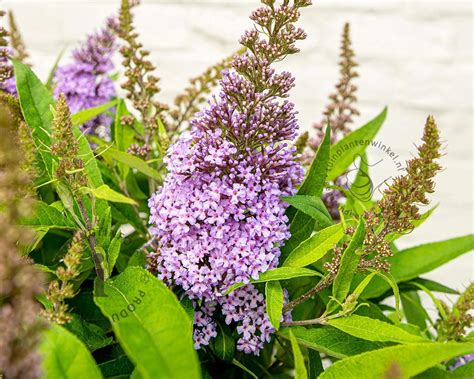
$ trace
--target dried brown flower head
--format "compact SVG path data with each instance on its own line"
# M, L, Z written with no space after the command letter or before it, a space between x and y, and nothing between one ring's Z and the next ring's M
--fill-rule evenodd
M26 195L30 180L28 174L20 169L23 153L15 131L15 121L11 117L11 113L4 108L0 108L0 130L2 137L0 141L0 288L0 361L0 373L7 378L40 378L40 358L36 351L36 347L39 340L40 332L45 325L38 317L41 308L34 298L42 292L42 275L19 254L17 244L22 241L25 233L16 226L21 218L28 216L31 210L31 201Z
M159 93L160 89L158 85L159 78L152 74L155 68L151 61L147 58L150 54L138 40L138 35L133 24L133 16L131 12L131 7L137 4L128 0L122 0L119 18L119 24L113 28L116 33L125 43L120 49L123 59L122 63L125 69L125 74L127 81L121 85L127 92L127 97L140 114L145 129L144 144L148 146L152 144L152 139L158 128L158 120L161 112L168 109L167 106L155 100L155 95Z
M474 309L474 283L471 283L459 297L455 304L453 305L450 311L445 303L441 302L444 308L446 314L446 318L441 317L437 322L436 325L438 332L438 339L444 341L448 340L460 341L465 336L467 331L472 327L474 320L474 316L472 312Z
M391 233L409 233L413 228L412 222L420 218L419 207L423 205L427 205L429 201L426 195L434 192L434 185L433 178L442 169L437 161L441 155L440 150L441 146L439 132L433 116L429 116L426 122L422 139L423 144L417 148L419 156L407 161L406 175L395 178L392 183L384 192L383 198L379 201L376 208L364 215L366 223L366 237L364 243L366 255L375 254L371 259L361 261L362 267L373 267L380 270L389 270L389 265L385 259L393 254L385 237Z
M26 63L26 61L29 56L21 34L16 23L13 12L10 9L8 13L9 19L10 45L12 49L12 57L17 60L21 62Z
M10 54L9 47L8 49L9 44L7 38L9 34L6 29L2 26L0 26L0 83L2 83L8 79L10 79L14 74L13 68L9 61ZM0 18L2 18L5 14L4 10L0 10Z
M294 144L294 145L296 148L295 154L303 154L308 142L309 138L309 133L306 131L300 135L299 136L296 140Z
M58 161L58 165L56 169L55 174L58 179L63 180L68 184L73 192L77 191L80 187L87 184L86 178L82 170L84 167L84 162L78 158L78 142L74 135L70 112L65 95L61 94L56 104L55 113L52 125L53 129L51 151Z
M65 301L66 299L71 298L75 295L72 281L78 277L80 273L79 268L83 254L84 248L84 238L82 232L76 232L73 238L69 248L62 260L64 265L57 268L56 273L57 280L50 282L47 294L47 298L53 307L44 311L43 313L48 320L60 324L64 324L70 322L72 318L68 312L69 308Z
M358 87L353 84L353 80L358 77L358 72L354 69L358 66L354 59L355 54L352 48L352 44L350 36L350 25L346 23L343 30L340 52L340 75L338 83L336 85L336 91L329 96L330 101L323 113L323 117L320 122L313 125L316 132L316 136L310 139L309 143L311 148L316 151L324 136L325 128L329 124L332 130L331 137L331 142L334 143L339 140L350 132L349 126L353 121L353 117L359 115L359 111L354 106L357 100L356 93Z

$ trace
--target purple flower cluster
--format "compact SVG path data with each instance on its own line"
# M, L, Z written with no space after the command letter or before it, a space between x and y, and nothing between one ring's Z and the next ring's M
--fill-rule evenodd
M4 80L0 80L0 89L8 93L17 96L16 81L15 77L13 74L13 68L11 63L8 58L11 54L11 48L7 46L0 46L0 71L7 74L7 76L11 76Z
M249 353L253 353L258 355L259 351L263 348L265 343L270 342L271 336L275 330L268 318L266 311L265 298L257 289L254 285L249 284L235 290L226 296L218 298L217 302L208 303L200 309L196 310L194 318L194 340L196 349L203 345L208 345L211 339L217 335L217 325L212 317L216 309L218 303L221 307L221 312L225 319L226 324L237 323L237 331L241 336L237 341L237 349ZM291 320L291 311L283 314L281 320L286 322ZM284 290L285 301L288 301L288 295L286 290Z
M16 82L16 81L15 77L12 77L0 83L0 89L12 95L17 95Z
M110 27L108 26L87 37L86 43L74 50L72 54L72 62L57 69L55 76L55 97L58 98L61 93L65 94L72 113L103 104L111 100L116 94L113 82L109 76L114 66L112 61L112 57L117 48L115 41L115 37ZM109 133L107 129L99 127L106 127L110 125L112 118L106 114L102 114L82 125L81 129L87 133L92 133L97 134L102 137L107 137ZM114 24L113 20L109 20L109 24Z
M191 131L182 135L175 145L171 147L165 159L169 173L162 188L149 199L151 231L157 241L158 250L149 257L161 280L181 287L192 300L200 300L204 306L197 307L195 321L195 346L207 345L216 332L216 325L212 317L219 308L227 324L237 323L240 336L237 349L257 355L274 330L266 317L264 296L252 285L248 285L225 296L224 291L235 283L247 283L269 269L277 267L281 245L290 237L285 214L286 205L280 197L292 195L303 176L303 169L286 141L294 139L298 127L293 104L285 99L295 80L288 72L276 73L270 64L297 50L292 43L306 35L291 24L298 19L297 7L282 6L277 8L267 7L254 13L251 18L270 27L272 18L278 18L285 27L268 31L275 36L268 41L254 30L245 33L240 42L253 52L234 57L233 69L222 72L221 91L191 123ZM302 1L299 6L310 4Z

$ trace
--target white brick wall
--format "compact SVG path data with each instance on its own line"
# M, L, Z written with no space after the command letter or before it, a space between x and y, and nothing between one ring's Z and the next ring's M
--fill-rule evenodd
M442 163L445 169L437 179L437 191L432 201L442 203L430 220L404 240L403 246L461 235L473 232L472 130L473 122L473 61L472 54L473 10L471 1L364 1L314 0L314 6L303 10L302 25L310 36L300 45L302 53L289 57L284 66L296 75L297 80L292 99L297 104L303 129L309 129L312 122L319 120L327 95L331 91L337 76L337 57L341 28L345 21L351 22L354 45L360 65L359 93L361 116L358 125L374 116L386 105L390 106L388 118L379 138L407 160L414 151L414 143L418 143L427 114L433 114L438 121L446 147ZM257 0L211 1L145 0L137 12L137 22L145 46L150 49L162 80L163 100L168 102L186 83L187 79L236 49L239 35L249 24L248 13L257 6ZM117 10L119 0L64 0L60 1L40 0L4 0L0 4L14 10L38 73L45 78L62 46L71 47L88 32L101 25L104 18ZM473 254L467 255L432 273L430 277L460 288L473 279Z

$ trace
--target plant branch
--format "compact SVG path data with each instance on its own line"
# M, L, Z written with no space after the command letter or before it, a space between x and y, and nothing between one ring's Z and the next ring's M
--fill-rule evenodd
M335 275L329 273L322 279L311 289L299 297L288 303L283 307L283 313L284 313L292 309L298 305L309 299L319 292L331 285L335 278Z
M321 317L313 319L284 322L283 321L282 326L299 326L312 325L317 324L322 325L326 324L327 320L327 318L322 316Z
M101 281L105 280L104 272L98 253L97 255L96 247L97 243L96 238L92 230L93 229L91 221L83 203L82 199L78 199L77 201L80 210L85 222L87 230L87 238L90 249L91 249L92 257L97 275Z

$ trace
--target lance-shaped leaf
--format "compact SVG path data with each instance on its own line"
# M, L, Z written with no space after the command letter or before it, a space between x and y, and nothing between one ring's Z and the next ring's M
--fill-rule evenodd
M408 323L418 326L421 331L425 331L427 328L426 322L427 320L431 322L430 318L426 310L423 306L420 298L417 292L403 292L401 295L401 300L403 308L404 315Z
M133 142L135 137L135 130L129 125L121 123L123 116L129 116L131 115L126 106L125 101L121 99L118 104L117 107L114 125L114 140L116 148L119 151L126 152L130 146ZM118 164L119 170L123 179L127 178L128 172L129 174L130 167L124 164L119 162Z
M342 224L337 224L321 230L303 242L295 249L290 253L282 265L288 267L303 267L313 263L323 258L343 236Z
M396 326L379 320L353 314L352 315L334 319L328 321L328 324L346 333L359 338L370 341L406 343L427 342L429 341L424 338L410 333Z
M18 97L24 118L27 124L30 129L33 142L42 159L42 164L49 178L53 178L53 158L50 150L51 140L51 124L53 117L51 110L55 103L53 98L48 90L41 82L31 69L30 67L16 60L12 60L15 71L16 82L18 93Z
M327 227L333 225L332 219L323 201L319 197L306 195L297 195L284 197L282 199L294 207L299 211L311 217L315 221L318 226L318 229L322 229Z
M91 192L96 198L106 200L111 202L128 204L135 205L137 204L136 201L114 190L107 185L104 184L99 187L95 188L84 188L84 190Z
M118 100L113 100L106 103L90 108L84 109L72 115L71 119L74 126L79 126L96 117L112 108L117 104Z
M474 234L454 238L443 241L425 244L403 250L396 253L388 259L391 264L391 273L394 279L397 283L410 280L430 271L474 249ZM378 279L374 279L372 283L367 287L362 297L369 298L380 296L390 288L386 283Z
M307 379L307 372L304 361L304 358L302 354L297 341L291 330L289 330L289 334L291 346L293 351L294 362L295 368L295 374L294 378L297 379Z
M85 171L88 178L91 186L95 188L99 187L104 184L100 170L98 166L96 158L84 134L80 131L78 127L73 127L74 134L78 141L78 157L84 161L85 167Z
M211 345L215 354L221 359L230 362L233 360L235 353L235 342L232 336L230 331L227 326L223 326L221 323L217 322L217 336L212 340Z
M261 283L270 281L287 280L300 277L317 276L323 277L319 272L313 270L302 268L284 267L280 267L261 273L258 279L252 279L249 283ZM229 287L224 293L227 294L238 288L242 287L246 285L246 283L237 283Z
M284 295L283 290L279 282L280 281L268 281L265 286L266 308L267 313L270 321L274 328L278 330L280 326L280 321L282 314Z
M330 326L307 328L301 327L282 328L279 334L283 337L289 339L289 330L291 330L299 344L308 348L313 349L328 355L339 359L359 354L368 351L381 348L387 346L388 343L367 341L350 335Z
M349 134L332 147L331 147L330 152L327 176L327 180L332 181L345 172L350 165L357 157L361 156L380 129L386 117L387 108L383 108L385 109L376 117L365 125L357 129Z
M337 307L337 303L342 303L348 294L351 286L353 276L355 275L360 259L360 255L357 254L357 250L362 244L365 237L365 225L362 217L357 228L349 244L343 253L335 280L334 280L332 293L334 300L329 303L327 309L333 309Z
M112 323L112 327L120 343L130 358L136 365L143 378L200 378L200 371L197 356L193 346L192 329L192 322L174 294L162 283L145 270L137 267L129 267L120 275L103 283L103 297L97 291L94 298L95 302Z
M70 220L60 211L56 208L43 202L39 201L34 204L34 217L26 219L21 221L21 224L25 226L29 226L37 228L43 227L49 229L59 229L72 230L76 229L75 223Z
M134 168L136 169L145 175L161 183L162 179L161 175L157 171L152 168L143 160L133 155L111 148L105 148L100 154L106 157L117 161L124 164L130 168Z
M428 342L426 343L420 343L394 346L368 352L355 356L344 359L335 363L326 370L318 379L334 379L347 377L349 373L351 377L358 378L383 378L394 364L400 372L399 377L404 378L412 377L441 362L455 357L474 352L474 344L464 343L440 343Z
M305 180L299 189L296 195L307 195L319 197L322 195L325 183L329 157L330 143L330 134L332 129L328 126L323 140L311 165ZM286 257L292 250L309 237L315 228L315 222L311 217L291 206L287 210L286 214L289 220L291 237L281 249L282 253L282 258Z

